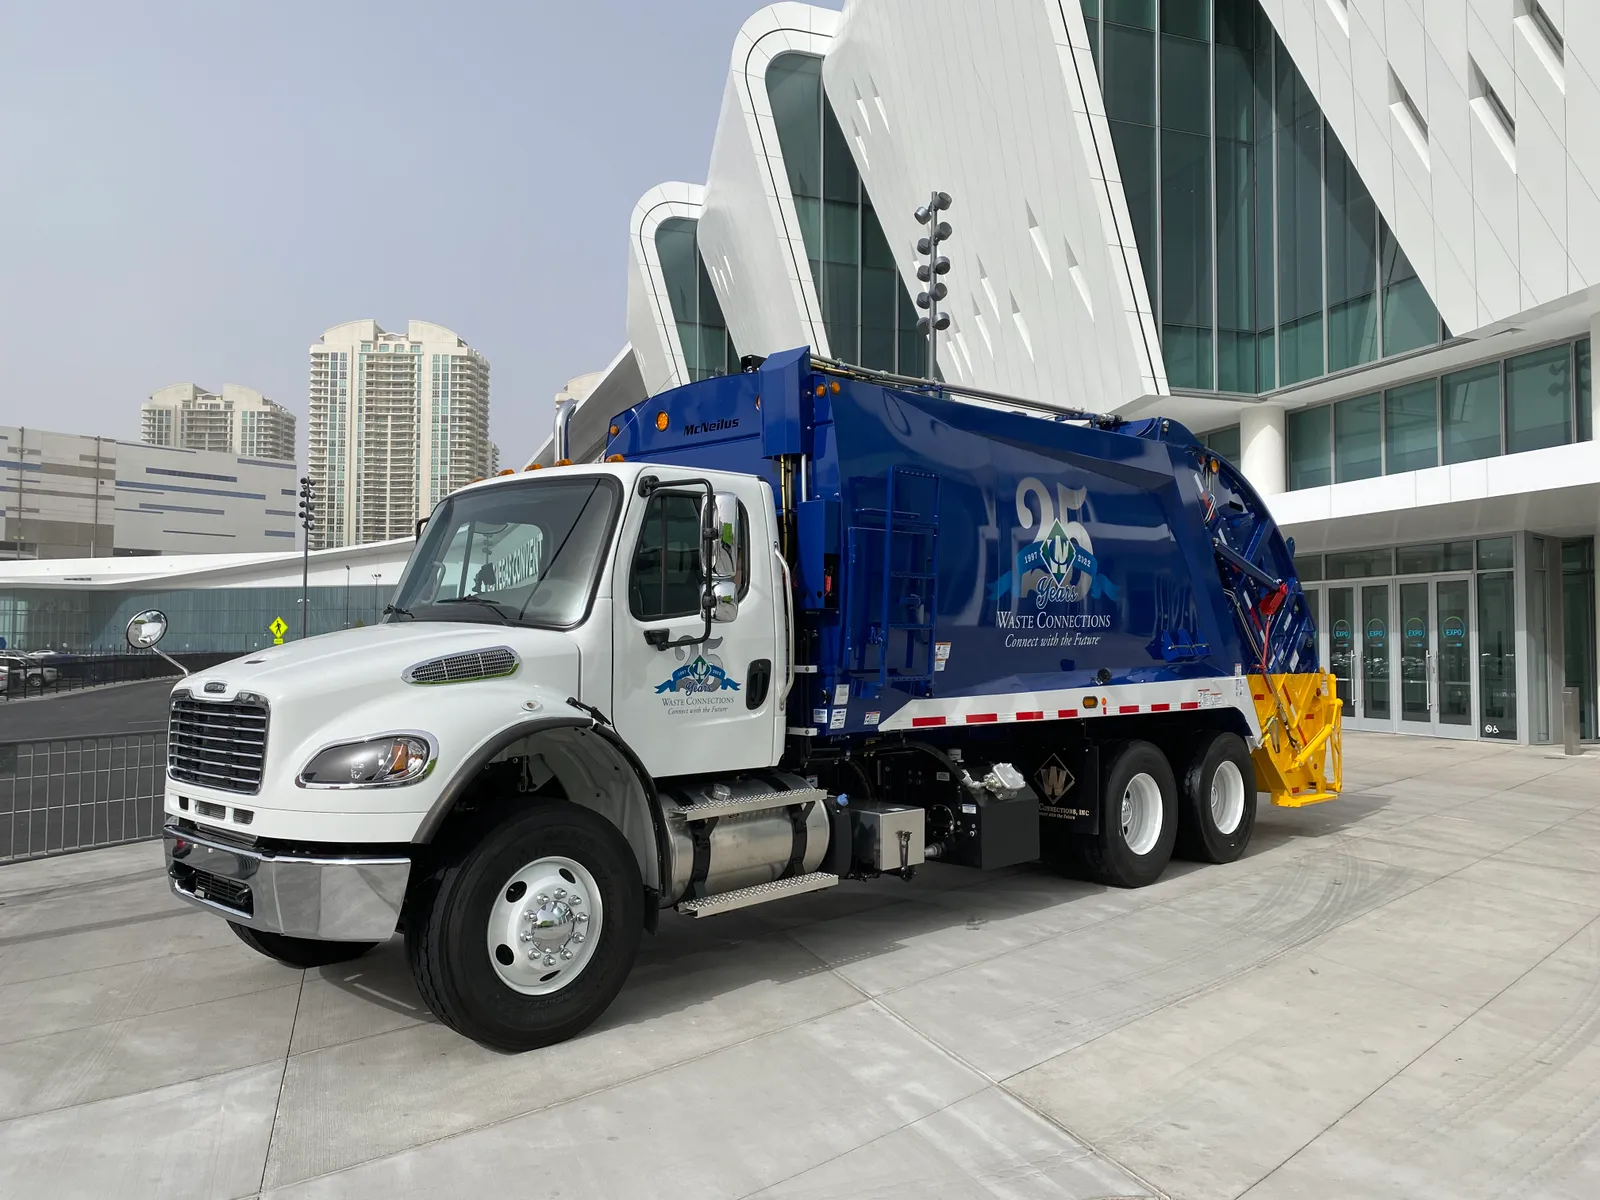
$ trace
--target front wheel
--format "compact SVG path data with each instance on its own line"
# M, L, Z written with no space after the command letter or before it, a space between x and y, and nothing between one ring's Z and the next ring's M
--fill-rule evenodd
M594 1021L619 993L636 957L643 926L643 885L631 848L613 824L588 809L561 802L543 804L511 817L421 887L407 928L407 952L420 994L442 1023L483 1044L515 1052L569 1039Z
M258 952L291 967L308 969L337 964L355 959L372 949L377 942L340 942L301 938L255 929L230 920L229 926L242 942Z

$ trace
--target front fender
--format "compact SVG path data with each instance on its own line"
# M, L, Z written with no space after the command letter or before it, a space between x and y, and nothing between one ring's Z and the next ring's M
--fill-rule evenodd
M640 860L641 873L648 887L659 893L666 869L667 836L665 818L654 782L633 750L611 726L565 704L557 708L502 727L483 740L455 769L415 832L413 844L431 845L485 768L517 743L529 742L532 750L543 735L557 735L567 754L578 754L598 765L609 755L611 767L637 783L639 795L620 797L610 812L592 796L569 787L569 799L602 813L626 835ZM642 803L652 836L649 845L640 845L632 833L625 809L630 803ZM574 739L559 738L567 730L582 735ZM653 908L648 908L646 917L654 917Z

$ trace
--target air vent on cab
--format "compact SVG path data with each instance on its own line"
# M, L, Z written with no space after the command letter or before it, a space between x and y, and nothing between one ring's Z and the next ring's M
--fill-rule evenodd
M517 670L520 660L510 647L499 646L453 654L424 661L408 668L401 674L404 682L421 685L456 683L509 676Z

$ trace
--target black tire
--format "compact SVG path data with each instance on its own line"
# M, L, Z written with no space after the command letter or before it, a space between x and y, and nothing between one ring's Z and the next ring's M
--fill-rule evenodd
M1135 740L1102 750L1102 761L1107 764L1103 774L1100 803L1100 832L1093 835L1078 835L1069 839L1067 860L1061 864L1069 873L1109 886L1132 888L1148 886L1160 877L1172 855L1178 824L1175 781L1167 757L1150 742ZM1161 806L1153 838L1144 853L1137 853L1129 842L1122 818L1123 799L1136 777L1146 776L1154 782Z
M1223 732L1201 737L1193 743L1186 761L1180 765L1179 826L1176 853L1185 859L1216 864L1236 861L1248 846L1256 819L1257 795L1253 763L1244 741L1234 733ZM1230 780L1224 764L1230 764L1238 774L1238 781ZM1213 786L1219 787L1218 804L1213 806ZM1242 799L1235 791L1235 782L1242 791ZM1218 770L1225 770L1223 779L1218 781Z
M288 966L300 969L307 969L336 964L356 959L376 946L377 942L343 942L301 938L255 929L229 920L230 929L249 947Z
M549 802L517 814L491 830L455 861L445 864L418 888L406 925L407 954L419 993L441 1023L489 1047L512 1051L529 1050L568 1039L590 1025L613 1001L631 970L641 939L644 911L643 885L633 852L619 830L599 814L567 802ZM527 865L547 856L563 856L581 865L592 876L603 904L604 920L588 958L571 982L543 996L523 994L505 982L491 961L487 938L491 914L507 880Z

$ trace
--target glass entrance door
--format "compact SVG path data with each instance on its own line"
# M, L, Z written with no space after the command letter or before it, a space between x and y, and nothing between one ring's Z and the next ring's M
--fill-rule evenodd
M1326 622L1327 638L1327 668L1334 677L1337 698L1342 701L1344 721L1357 719L1354 688L1355 668L1355 609L1354 588L1346 586L1331 586L1326 588L1327 608Z
M1335 676L1336 694L1344 703L1343 720L1353 728L1393 732L1395 725L1393 696L1391 586L1386 583L1354 586L1326 585L1329 671Z
M1394 726L1390 586L1385 583L1362 585L1359 591L1362 644L1360 658L1359 707L1361 728L1392 731Z
M1452 737L1473 737L1471 581L1469 577L1401 581L1397 586L1400 648L1400 731Z

